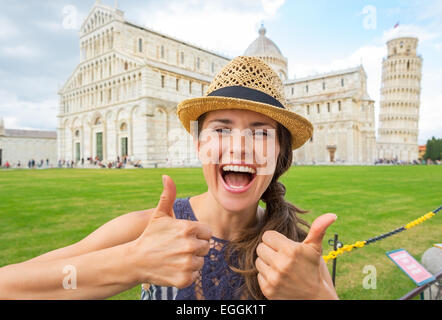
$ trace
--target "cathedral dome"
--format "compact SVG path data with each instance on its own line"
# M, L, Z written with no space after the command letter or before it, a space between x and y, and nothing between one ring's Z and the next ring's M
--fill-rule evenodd
M275 43L266 36L266 30L263 25L259 30L259 37L251 43L243 55L250 56L270 56L284 59L284 58L280 50Z
M263 25L260 26L258 38L253 41L248 47L244 53L244 56L249 56L258 57L269 63L271 67L275 70L282 80L287 80L287 60L282 54L280 50L276 44L266 36L266 30Z

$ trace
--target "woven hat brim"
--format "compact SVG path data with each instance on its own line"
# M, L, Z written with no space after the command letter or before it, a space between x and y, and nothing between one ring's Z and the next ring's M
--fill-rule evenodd
M195 121L204 113L211 111L226 109L241 109L253 111L268 116L281 124L290 131L292 140L292 149L294 150L302 146L306 141L310 139L313 133L313 126L307 119L296 113L289 110L276 107L263 103L235 98L225 97L201 97L184 100L177 106L177 114L185 129L190 133L190 125L191 121Z

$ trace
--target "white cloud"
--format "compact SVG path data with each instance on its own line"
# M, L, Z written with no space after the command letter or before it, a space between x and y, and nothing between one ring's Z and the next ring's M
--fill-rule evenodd
M53 21L47 20L39 20L34 22L35 26L45 32L45 31L54 32L59 32L65 30L61 22L52 20Z
M372 99L378 100L381 80L382 72L382 60L386 55L387 51L385 46L366 46L359 48L352 54L349 57L332 61L332 66L335 70L339 68L341 69L362 64L367 74L367 90Z
M11 116L7 116L3 118L4 122L4 125L6 129L15 129L30 130L34 129L34 128L27 126L22 126L18 123L20 123L20 119L16 117Z
M424 61L424 69L422 73L421 88L422 86L421 95L421 100L419 116L419 144L425 144L427 140L434 136L442 139L442 94L440 85L442 82L442 68L437 69L426 67Z
M430 40L435 40L433 39L438 38L442 34L427 30L427 28L415 25L400 25L394 29L394 27L388 30L384 31L383 36L383 41L384 43L394 38L403 37L417 37L420 42L426 42Z
M283 4L284 4L285 0L261 0L262 5L265 12L270 16L272 16L276 14L276 13Z
M416 7L419 9L416 15L418 20L434 20L440 24L440 18L442 15L442 2L440 1L422 1L418 2Z
M19 46L15 46L5 47L1 49L0 50L0 54L7 57L12 58L21 58L26 59L35 58L41 55L41 51L39 49L31 47L24 45L17 45Z
M56 119L58 102L57 98L51 99L47 99L37 102L28 101L19 99L16 94L2 90L0 90L0 117L4 117L5 126L6 128L17 129L40 129L55 130L57 123L57 117Z
M437 43L433 44L434 48L438 51L442 51L442 43Z
M15 37L19 32L13 21L12 21L8 18L4 17L0 17L0 39L5 40L5 39L9 39Z
M424 95L421 100L420 112L419 123L419 136L418 138L419 144L426 144L427 140L434 136L437 138L442 138L442 94L436 96Z
M395 17L399 16L402 12L402 11L401 7L394 7L390 8L386 8L382 10L383 14L388 17L392 17L391 16Z
M279 0L262 0L262 3L248 0L226 1L206 1L196 0L187 2L174 0L168 1L166 5L156 8L146 8L137 12L138 16L137 21L148 28L152 28L158 31L197 45L232 57L243 53L249 44L258 36L257 31L262 21L272 19L285 1Z
M53 15L49 17L43 17L43 18L39 16L35 19L31 19L32 27L36 27L46 34L48 32L53 33L57 33L69 31L78 31L84 21L88 17L89 11L87 13L81 9L78 5L68 4L61 6L58 4L48 3L47 5L52 11Z

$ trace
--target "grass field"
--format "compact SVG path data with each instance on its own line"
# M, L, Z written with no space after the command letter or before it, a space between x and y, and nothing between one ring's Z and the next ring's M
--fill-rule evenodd
M168 173L177 185L178 197L192 196L207 191L201 169L195 168L174 169L101 170L59 169L37 170L0 170L0 266L21 262L54 249L66 246L80 240L104 223L122 214L147 208L155 207L162 189L161 176ZM390 231L407 223L436 208L442 204L442 166L384 166L380 167L346 166L307 166L303 167L293 167L281 179L287 188L286 199L310 212L302 217L310 222L323 213L332 212L338 215L338 219L328 230L324 240L324 254L333 249L326 243L336 233L345 245ZM435 243L441 242L442 213L416 227L366 247L345 254L338 259L336 284L337 292L341 299L397 299L415 287L414 283L387 258L386 251L402 248L407 249L419 262L424 251ZM370 264L376 268L377 289L364 289L362 283L364 278L363 267ZM140 289L136 287L110 299L139 299Z

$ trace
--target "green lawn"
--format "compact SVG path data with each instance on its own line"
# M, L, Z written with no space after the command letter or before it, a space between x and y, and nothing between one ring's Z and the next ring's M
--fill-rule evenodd
M169 174L177 184L178 197L186 197L204 192L206 187L201 169L195 168L178 169L96 170L64 169L34 170L0 170L0 266L21 262L54 249L68 245L80 240L104 223L115 217L126 213L156 206L162 187L161 174ZM310 222L323 213L332 212L338 215L338 219L328 230L324 240L324 254L333 249L326 243L336 232L345 245L390 231L407 223L436 208L442 204L442 166L384 166L378 167L308 166L303 167L293 167L281 178L288 190L286 198L299 207L310 211L303 217ZM415 287L413 282L388 259L384 252L405 247L419 262L424 251L435 243L441 242L442 213L414 228L339 257L337 265L337 291L341 299L397 299ZM377 290L363 289L362 282L365 276L362 269L367 265L375 266L377 273ZM140 291L138 286L111 299L139 299Z

